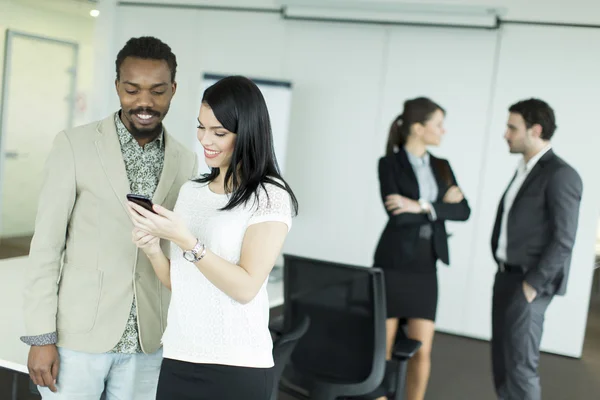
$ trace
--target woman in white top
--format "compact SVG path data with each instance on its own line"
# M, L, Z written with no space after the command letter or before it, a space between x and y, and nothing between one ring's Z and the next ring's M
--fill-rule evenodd
M268 400L273 384L272 340L268 329L269 307L266 288L268 276L281 250L297 209L297 201L291 189L280 175L274 152L269 116L264 98L256 85L245 77L235 76L222 79L205 91L199 113L198 139L204 148L204 155L211 172L182 186L174 211L169 211L155 204L153 213L129 202L134 225L133 240L148 256L160 281L172 291L167 327L163 337L163 360L156 399L221 399ZM160 238L171 242L170 260L164 255L159 242Z

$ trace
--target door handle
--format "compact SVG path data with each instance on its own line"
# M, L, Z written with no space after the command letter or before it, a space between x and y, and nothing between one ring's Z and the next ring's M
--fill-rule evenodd
M27 156L27 153L21 153L14 151L8 151L4 153L5 158L8 159L16 159L22 156Z

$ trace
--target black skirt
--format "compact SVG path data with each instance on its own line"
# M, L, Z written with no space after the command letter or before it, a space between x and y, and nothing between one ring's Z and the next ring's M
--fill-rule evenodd
M438 290L436 259L431 239L418 239L414 260L401 269L391 269L380 266L384 271L387 313L387 318L397 318L406 319L415 318L435 321L437 308Z
M158 384L156 400L269 400L274 385L273 368L256 368L209 364L197 364L164 358L162 364Z

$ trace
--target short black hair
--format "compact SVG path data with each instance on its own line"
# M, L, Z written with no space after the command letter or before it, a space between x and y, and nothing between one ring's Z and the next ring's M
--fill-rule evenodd
M158 60L162 60L166 61L171 73L171 81L174 82L175 80L177 64L176 57L169 46L157 38L148 36L129 39L123 48L118 53L116 61L116 72L117 80L120 80L120 68L127 57L134 57L143 59Z
M541 138L545 140L550 140L552 137L557 127L555 121L555 117L553 109L545 102L539 99L533 98L520 101L509 107L509 112L520 114L523 118L528 129L538 123L542 128Z

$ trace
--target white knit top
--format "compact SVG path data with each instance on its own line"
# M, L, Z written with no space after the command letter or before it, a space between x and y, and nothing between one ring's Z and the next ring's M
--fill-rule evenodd
M187 362L263 368L269 368L274 365L272 355L272 340L268 329L269 315L269 305L266 279L254 300L244 305L231 298L211 283L196 266L183 258L181 249L171 244L171 273L172 295L169 308L167 328L163 336L163 357ZM253 224L270 221L281 221L291 228L291 203L289 193L275 185L267 184L266 191L259 187L259 201L252 199L246 204L229 211L218 211L228 202L228 195L213 193L206 184L188 182L182 186L174 211L185 219L191 232L213 253L234 264L239 264L242 243L247 227Z

